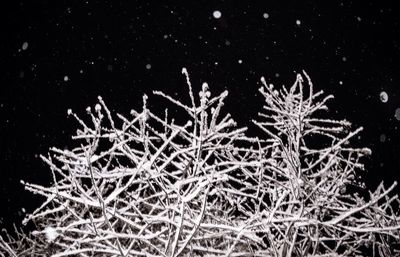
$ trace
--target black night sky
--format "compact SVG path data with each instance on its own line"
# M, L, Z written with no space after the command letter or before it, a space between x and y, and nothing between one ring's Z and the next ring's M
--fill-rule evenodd
M150 96L150 107L162 110L159 98L151 95L153 90L161 90L187 102L187 88L181 69L187 67L196 92L200 89L202 82L208 82L212 92L219 93L227 88L230 93L226 107L241 126L252 126L249 122L261 108L263 100L258 92L260 76L264 76L269 83L291 85L295 79L295 74L303 69L309 73L316 88L336 96L330 104L330 117L344 118L352 122L354 127L363 126L364 130L356 145L371 147L373 154L366 162L368 172L364 176L372 190L381 179L388 185L398 178L400 169L400 9L393 2L375 1L295 1L277 1L181 1L177 3L134 1L15 1L14 6L3 7L2 39L0 43L1 55L0 119L1 227L9 228L13 222L19 224L24 214L22 210L31 211L41 203L42 199L24 191L20 180L47 184L52 174L38 157L39 153L46 155L49 147L55 146L62 148L71 144L71 136L79 125L67 116L67 109L71 108L83 117L87 106L93 106L100 94L113 111L128 115L131 108L141 109L142 93ZM379 96L387 92L387 102Z

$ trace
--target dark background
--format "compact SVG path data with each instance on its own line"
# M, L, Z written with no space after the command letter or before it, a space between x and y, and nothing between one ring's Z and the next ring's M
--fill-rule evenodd
M230 93L225 110L230 111L241 126L248 125L262 106L263 99L257 92L261 75L277 86L282 84L292 85L296 73L304 69L311 75L316 88L335 95L330 114L333 118L344 118L353 122L354 127L363 126L365 130L355 145L371 147L373 154L366 162L368 171L364 176L371 191L381 179L388 185L398 178L400 170L400 39L400 9L395 7L394 2L374 1L280 1L233 1L183 1L179 4L137 1L17 1L11 6L2 6L1 39L0 72L0 181L1 227L9 228L13 222L19 223L24 214L23 208L29 212L43 200L24 191L20 180L47 184L50 177L50 171L38 158L39 153L46 155L50 146L62 147L71 145L70 137L78 126L74 120L67 118L67 109L71 108L84 117L86 107L95 104L97 95L102 95L111 109L127 115L131 108L141 108L141 96L160 89L188 103L185 80L181 73L182 66L188 68L196 92L200 89L202 82L207 81L215 94L227 89ZM158 97L150 97L150 106L162 110ZM390 99L384 104L379 98L382 91L386 91ZM213 18L215 9L223 13L220 19Z

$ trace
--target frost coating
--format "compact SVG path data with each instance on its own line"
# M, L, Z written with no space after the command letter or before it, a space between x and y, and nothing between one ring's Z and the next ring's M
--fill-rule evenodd
M101 110L101 105L100 104L96 104L95 107L96 112L100 112Z

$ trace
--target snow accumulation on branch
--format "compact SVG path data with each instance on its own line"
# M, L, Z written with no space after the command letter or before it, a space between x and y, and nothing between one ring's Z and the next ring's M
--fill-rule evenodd
M27 190L44 197L44 203L25 218L22 224L33 223L36 230L28 232L16 231L16 236L6 234L0 237L0 256L161 256L165 257L192 256L354 256L368 252L375 256L399 256L400 231L399 198L390 194L396 183L387 188L382 184L367 197L361 193L364 186L357 176L363 169L362 158L371 153L368 148L353 148L350 142L363 128L352 130L349 121L320 118L332 96L324 96L322 91L316 92L307 73L298 74L293 87L276 89L262 78L260 91L265 99L265 105L253 124L261 129L258 138L246 137L246 128L239 127L229 114L224 114L223 108L228 92L213 96L210 92L207 84L203 84L199 99L195 97L186 68L181 71L185 75L189 93L187 105L162 92L154 91L155 95L165 98L188 115L187 121L181 124L170 118L166 110L164 117L152 112L147 106L148 97L143 96L143 110L132 110L129 116L113 115L100 96L94 110L86 108L88 118L82 119L70 109L67 114L76 119L80 127L73 139L78 147L65 150L51 147L49 155L40 157L50 166L53 183L49 187L23 182Z

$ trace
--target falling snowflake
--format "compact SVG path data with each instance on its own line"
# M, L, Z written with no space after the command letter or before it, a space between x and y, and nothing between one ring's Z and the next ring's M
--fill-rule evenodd
M146 68L147 70L151 69L151 64L146 64Z
M300 26L301 25L301 21L300 20L296 20L296 25Z
M24 42L22 45L22 50L27 50L28 46L28 42Z
M270 18L269 17L269 14L267 13L263 13L263 17L266 19Z
M242 64L243 62L240 58L238 61L239 64Z
M217 19L221 18L222 14L220 11L216 10L213 12L213 16L216 20Z
M55 228L48 226L50 227L46 227L44 231L45 233L46 238L48 242L52 242L57 238L58 234Z
M400 107L396 109L395 112L395 118L400 121Z
M380 94L380 100L384 103L386 103L388 100L388 94L384 91L383 90Z
M64 80L66 83L69 79L69 77L68 76L64 76Z
M385 134L381 134L380 137L380 142L382 142L382 143L386 141L386 135Z

